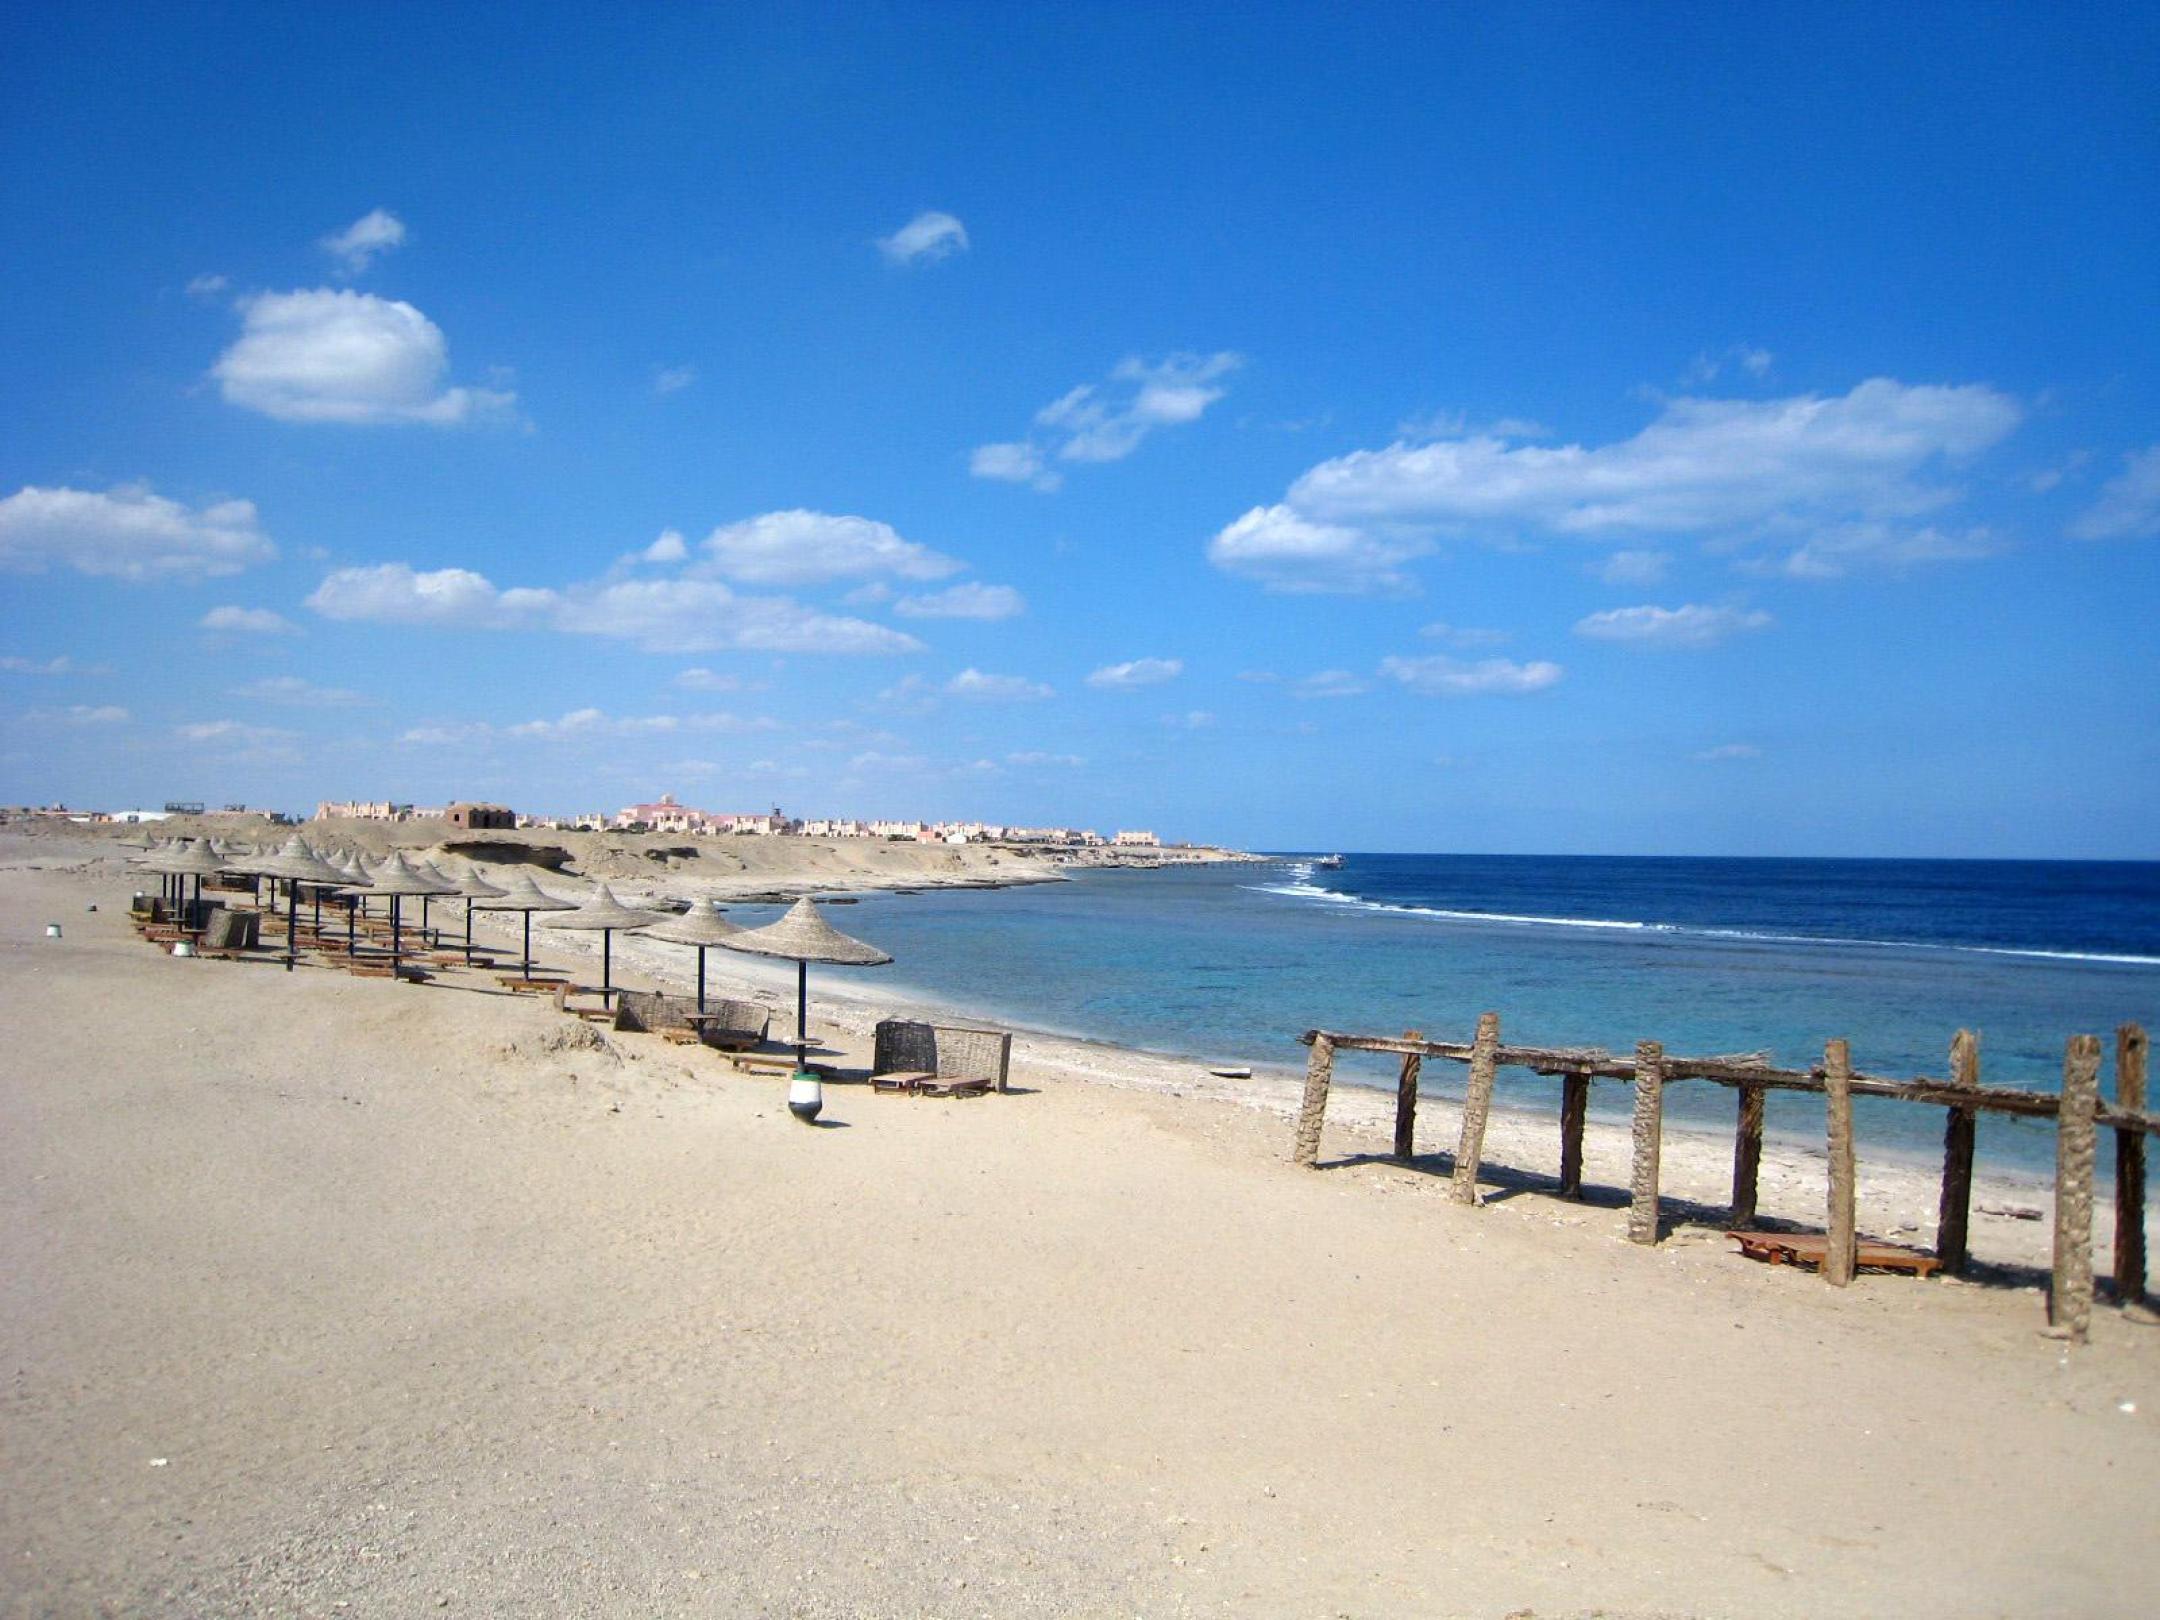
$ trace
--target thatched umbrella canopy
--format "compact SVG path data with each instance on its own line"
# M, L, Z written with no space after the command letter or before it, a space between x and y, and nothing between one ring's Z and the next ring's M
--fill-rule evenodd
M743 928L727 919L719 901L693 901L688 911L680 916L664 918L646 931L649 938L693 946L697 949L697 1003L699 1011L705 1011L706 991L706 950L743 933Z
M807 964L812 961L838 965L871 966L889 963L894 959L885 951L832 929L809 897L799 900L780 920L754 930L747 930L720 941L722 948L748 953L796 960L798 968L798 1020L797 1039L798 1069L807 1073Z
M529 979L532 973L531 940L532 914L537 911L545 913L575 910L578 904L540 889L529 872L521 869L506 879L500 898L474 900L475 909L517 911L522 914L523 926L522 973Z
M180 898L185 905L185 880L190 876L195 877L194 901L199 907L202 881L205 876L215 876L226 870L226 862L203 843L188 844L167 856L160 869L181 880L182 890Z
M603 980L600 988L604 1001L612 996L611 971L611 940L613 931L635 931L652 927L662 919L654 912L624 906L617 900L608 884L602 881L583 905L543 918L541 926L601 932L603 942Z
M472 958L472 914L475 901L502 897L506 891L481 876L477 868L470 867L462 873L452 873L431 862L430 870L451 884L453 896L465 899L465 925L463 948L466 963L470 965Z
M364 892L383 894L390 898L391 912L393 976L399 972L402 951L401 938L401 902L403 898L416 895L427 896L448 892L449 885L415 870L405 859L401 851L393 851L370 876Z
M256 857L252 868L261 875L282 879L286 882L287 914L287 970L291 971L295 965L297 949L297 897L299 885L304 882L317 886L318 924L320 888L344 884L345 878L342 871L321 859L296 833L277 854Z

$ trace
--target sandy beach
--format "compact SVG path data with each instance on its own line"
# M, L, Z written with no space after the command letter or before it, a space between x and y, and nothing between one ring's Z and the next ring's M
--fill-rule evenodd
M2047 1339L2031 1268L2045 1261L2046 1222L1976 1217L1976 1281L1864 1276L1848 1291L1737 1259L1712 1225L1685 1223L1656 1250L1628 1245L1616 1196L1564 1204L1506 1170L1551 1174L1552 1122L1503 1113L1491 1133L1485 1207L1457 1208L1427 1171L1356 1160L1382 1146L1382 1098L1342 1088L1319 1173L1290 1167L1284 1084L1212 1080L1188 1063L1032 1036L1015 1043L1014 1095L950 1103L833 1085L821 1129L796 1125L775 1082L738 1075L714 1053L599 1031L463 973L422 986L161 956L126 928L128 873L93 849L11 843L0 865L0 978L11 1014L0 1069L0 1345L8 1388L0 1434L0 1612L17 1615L1980 1615L2140 1613L2160 1466L2160 1328L2103 1300L2085 1348ZM1862 1230L1924 1244L1932 1235L1933 1176L1867 1161ZM1670 1132L1667 1190L1712 1206L1722 1195L1729 1141ZM1776 1144L1764 1164L1764 1213L1819 1220L1820 1161ZM859 1070L879 993L827 975L819 1034ZM1589 1179L1624 1184L1622 1132L1592 1129ZM1451 1142L1453 1111L1436 1098L1421 1118L1422 1151ZM1979 1203L2040 1206L2035 1188L1995 1180ZM635 947L617 960L632 983L667 964ZM778 1005L777 977L728 978Z

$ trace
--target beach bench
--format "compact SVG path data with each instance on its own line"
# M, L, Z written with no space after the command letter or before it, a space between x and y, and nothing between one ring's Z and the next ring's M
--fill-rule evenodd
M758 1003L725 998L708 1001L704 1011L691 1010L685 1021L695 1030L701 1043L724 1052L746 1052L764 1043L770 1022L770 1013Z
M1011 1036L1008 1032L962 1026L948 1026L910 1020L883 1020L876 1026L871 1078L872 1090L922 1096L945 1097L975 1096L1008 1089Z
M1774 1265L1809 1265L1820 1269L1829 1249L1826 1234L1736 1230L1727 1233L1737 1244L1742 1255ZM1926 1279L1943 1264L1938 1256L1904 1246L1862 1238L1856 1242L1856 1269L1903 1271Z

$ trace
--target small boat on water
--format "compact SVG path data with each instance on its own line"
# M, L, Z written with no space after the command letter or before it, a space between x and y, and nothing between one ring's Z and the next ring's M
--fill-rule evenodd
M1337 853L1318 858L1312 863L1316 870L1336 870L1342 868L1344 862L1341 854Z

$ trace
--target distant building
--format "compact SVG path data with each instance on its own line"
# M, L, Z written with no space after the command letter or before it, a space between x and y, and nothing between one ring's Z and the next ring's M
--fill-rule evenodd
M501 804L463 801L459 801L448 806L443 813L443 819L453 827L470 830L514 829L519 819L512 810Z
M1120 830L1114 836L1112 841L1115 847L1133 847L1160 848L1160 841L1154 832L1142 830Z

